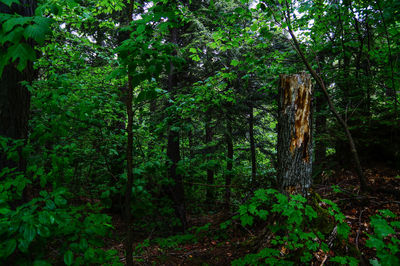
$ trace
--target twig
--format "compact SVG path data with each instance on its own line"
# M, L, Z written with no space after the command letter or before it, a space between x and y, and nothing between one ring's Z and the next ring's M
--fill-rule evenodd
M357 231L356 240L356 247L359 252L359 250L358 241L361 229L361 222L362 214L364 210L365 209L361 210L359 217L359 227Z
M233 222L234 223L239 225L243 228L253 237L256 236L252 233L254 232L252 232L247 228L240 223L234 220L232 220Z
M325 255L324 259L322 260L324 261L322 261L320 266L323 266L326 261L328 257L328 255Z

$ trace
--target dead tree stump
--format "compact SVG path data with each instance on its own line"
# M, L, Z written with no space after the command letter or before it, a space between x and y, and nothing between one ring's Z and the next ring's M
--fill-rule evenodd
M305 193L312 183L311 177L312 171L312 118L311 114L312 110L311 106L312 88L310 75L303 72L299 74L289 75L280 75L279 97L278 132L278 144L277 148L278 162L278 183L281 190L287 193Z

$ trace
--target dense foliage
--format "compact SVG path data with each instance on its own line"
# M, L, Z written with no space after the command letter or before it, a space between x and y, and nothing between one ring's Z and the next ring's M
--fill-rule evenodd
M119 265L146 262L143 253L152 246L164 251L198 243L210 239L222 239L227 242L239 234L247 239L235 247L239 252L228 261L235 265L293 265L318 263L400 265L399 214L392 205L386 205L365 219L371 231L357 233L357 241L351 241L349 219L341 210L342 199L358 199L381 193L399 196L400 142L399 80L400 72L400 2L395 0L378 1L238 0L158 0L154 1L104 0L0 0L0 265ZM302 195L280 190L277 178L278 79L280 74L294 74L302 71L316 72L313 99L313 187ZM359 176L349 190L340 189L341 181L328 178L341 169L358 170L354 153L359 155L363 168L382 163L398 174L390 186L376 188L373 179ZM197 223L202 217L219 216L208 223ZM320 198L326 189L317 189L324 185L328 187L330 199ZM152 263L172 263L169 258ZM347 142L354 139L356 150ZM125 243L123 252L118 243ZM358 244L363 235L366 241Z

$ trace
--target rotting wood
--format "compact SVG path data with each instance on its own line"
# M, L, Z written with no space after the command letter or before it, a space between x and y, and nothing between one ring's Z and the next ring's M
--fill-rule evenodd
M279 166L278 173L278 179L281 189L289 193L304 193L307 188L311 185L312 155L311 121L311 97L312 93L311 78L309 74L304 72L294 75L280 75L280 99L278 127L278 162Z

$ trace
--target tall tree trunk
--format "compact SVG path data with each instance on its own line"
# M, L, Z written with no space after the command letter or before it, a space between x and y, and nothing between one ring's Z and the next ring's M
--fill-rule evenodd
M15 62L5 67L0 79L0 136L13 139L14 140L22 139L26 141L28 134L28 126L30 106L30 100L31 96L26 86L25 86L20 83L24 81L31 82L35 79L35 72L33 69L33 63L29 61L26 68L21 73L16 67L16 62ZM24 16L33 16L37 4L35 0L21 0L19 5L13 4L11 8L0 2L0 13L17 14ZM22 147L19 151L19 159L17 162L7 159L7 155L0 151L0 170L6 167L12 168L16 167L20 171L25 171L26 167L26 160L22 155ZM3 51L6 47L0 45L0 51ZM30 45L33 47L33 43L27 43Z
M208 160L209 161L213 159L213 149L211 146L213 135L212 127L211 122L212 124L211 112L207 111L206 117L205 134L205 142L207 146L206 152L207 152L206 156ZM210 186L207 187L206 196L206 202L209 206L210 205L214 202L214 193L215 195L214 187ZM207 184L212 185L214 184L214 170L210 168L212 166L208 165L207 170Z
M368 19L369 13L367 13L366 23L367 37L367 49L366 56L365 69L365 73L367 78L367 82L366 86L367 86L366 107L366 113L368 117L368 121L370 124L371 118L371 90L372 92L371 85L372 81L371 76L372 78L371 67L370 56L371 46L371 42L372 38L371 33L371 27L368 21Z
M395 72L393 62L394 61L392 57L391 43L391 39L389 35L388 28L387 26L385 17L383 13L383 9L381 8L380 1L376 0L377 7L381 17L384 29L385 36L387 44L388 51L388 55L387 55L390 68L390 75L391 85L387 90L387 96L392 97L393 97L395 110L395 117L396 121L398 116L397 111L397 90L396 86L395 77L394 78Z
M128 73L128 88L126 100L126 110L128 119L127 128L127 146L126 151L127 165L127 181L125 195L125 208L126 226L127 238L125 243L126 261L127 266L133 266L133 233L131 229L131 221L132 217L131 210L131 203L133 180L133 128L132 130L133 122L133 112L132 107L133 95L133 91L132 78L131 73ZM133 10L133 2L129 5L129 22L133 21L132 20Z
M226 123L227 123L225 138L226 138L227 150L227 167L225 177L225 186L226 184L225 193L225 206L226 210L229 210L230 206L231 189L230 187L232 179L233 174L232 169L233 171L233 149L232 128L232 118L230 114L229 115L230 110L228 109L227 119Z
M193 137L194 139L194 135L193 133L194 129L190 129L188 133L189 150L189 155L190 159L193 159L194 157L194 149L195 145L194 141ZM192 124L192 121L191 122Z
M257 183L256 177L257 173L256 164L256 150L254 136L254 121L253 106L251 103L250 107L249 120L249 135L250 141L251 161L251 181L252 185L256 185Z
M125 249L126 251L126 261L128 266L133 265L133 259L132 255L133 249L133 236L131 228L130 228L132 216L131 213L131 198L133 182L133 174L132 170L133 166L133 133L132 129L133 119L133 112L132 108L133 92L132 79L130 74L128 80L128 93L126 105L127 111L128 120L127 129L127 138L128 136L127 144L127 182L125 194L125 212L127 228L127 237Z
M277 149L278 155L278 182L281 190L290 193L305 193L311 184L312 166L312 132L311 127L312 123L311 114L311 103L312 91L310 75L304 73L292 75L280 75L279 102L278 127L278 145Z
M326 107L326 102L322 94L318 94L318 95L319 96L315 97L316 101L316 110L315 129L315 133L317 137L315 143L315 164L321 166L321 165L326 159L326 153L327 147L322 137L326 133L327 127L327 120L325 112L324 114Z
M182 177L177 171L177 165L180 160L180 133L176 130L172 130L174 125L178 122L178 117L177 119L176 114L172 114L173 118L170 120L169 125L167 149L167 156L169 160L167 167L168 171L168 177L175 182L174 184L169 186L168 193L171 198L173 202L175 212L181 223L180 228L176 228L176 230L183 231L186 229L187 225L186 212L184 192ZM170 70L168 76L168 90L172 97L175 95L178 82L177 72L174 66L172 60L170 63ZM176 45L178 44L178 30L176 27L171 29L171 35L170 42ZM177 56L177 52L175 49L172 54L173 56Z
M326 133L327 127L327 120L325 112L326 106L326 101L324 97L320 91L319 85L317 83L315 91L318 92L314 94L315 96L314 98L316 102L315 107L316 105L315 134L316 138L315 145L315 164L321 167L326 158L326 150L327 148L325 142L322 137ZM321 75L322 70L318 67L317 71L318 75ZM324 61L324 57L322 54L319 59L322 63Z

